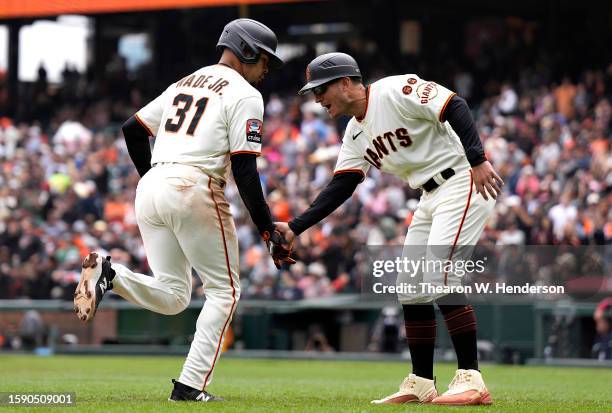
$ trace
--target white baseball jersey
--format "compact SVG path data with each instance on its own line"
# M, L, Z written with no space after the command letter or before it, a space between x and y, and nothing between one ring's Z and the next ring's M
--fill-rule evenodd
M234 70L226 66L218 64L202 68L168 87L160 96L138 111L136 117L156 139L152 155L152 165L167 162L179 163L198 167L214 178L225 180L229 171L229 155L237 153L251 153L259 155L261 151L264 106L261 94Z
M369 86L366 113L362 119L352 118L347 126L337 163L335 173L354 171L366 174L371 166L395 175L406 181L414 188L420 187L428 180L448 168L455 169L455 175L444 182L443 178L440 187L432 192L423 192L406 235L403 258L433 260L437 259L460 260L471 254L471 249L456 247L476 245L496 201L491 198L487 201L474 190L470 166L459 138L448 122L443 121L444 110L455 93L435 83L424 80L413 74L383 78ZM423 284L443 287L461 285L461 278L452 273L435 270L421 271L417 274L398 273L397 285L411 284L417 286ZM398 298L402 305L429 302L446 294L415 289L416 292L398 293Z
M435 83L424 80L413 74L406 74L384 78L368 86L368 99L366 113L363 119L352 118L347 125L341 149L334 173L353 170L366 174L370 166L395 175L406 181L414 188L420 187L429 179L447 168L453 168L458 172L470 168L461 142L449 123L441 121L441 115L454 93L446 88Z

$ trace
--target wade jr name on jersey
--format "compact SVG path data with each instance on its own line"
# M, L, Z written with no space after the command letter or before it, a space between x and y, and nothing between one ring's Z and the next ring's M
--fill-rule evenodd
M202 75L196 76L195 73L184 78L177 82L176 87L182 87L203 88L207 86L209 90L222 96L221 90L226 86L231 83L227 80L220 77L215 79L215 77L211 75Z

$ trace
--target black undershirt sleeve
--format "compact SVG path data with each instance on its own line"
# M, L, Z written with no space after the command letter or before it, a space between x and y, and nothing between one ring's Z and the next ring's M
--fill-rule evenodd
M330 182L316 198L307 210L298 217L289 222L289 226L294 233L298 235L325 218L351 197L357 186L363 179L363 175L356 172L344 172L335 175Z
M140 176L144 176L149 169L151 169L151 150L149 140L149 133L145 127L140 124L134 116L132 116L122 125L122 129L126 143L129 155L133 162Z
M256 154L234 154L231 157L232 172L240 195L248 211L260 234L263 235L266 231L271 235L274 231L274 226L269 208L264 197L256 162Z
M442 121L447 120L459 137L465 151L467 159L471 166L476 166L486 161L483 147L477 131L476 126L468 106L465 100L455 94L451 99L442 115Z

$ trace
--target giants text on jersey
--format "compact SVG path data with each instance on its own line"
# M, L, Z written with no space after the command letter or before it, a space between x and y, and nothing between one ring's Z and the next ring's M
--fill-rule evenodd
M444 110L454 93L436 83L426 81L413 74L383 78L368 87L368 102L365 116L361 119L352 118L347 125L335 171L359 170L366 174L370 166L395 175L406 181L414 188L419 187L431 177L447 168L453 168L457 172L470 169L462 145L458 137L448 122L444 122L443 115Z

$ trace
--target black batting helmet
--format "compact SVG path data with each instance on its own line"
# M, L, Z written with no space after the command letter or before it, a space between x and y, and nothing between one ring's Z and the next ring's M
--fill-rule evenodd
M254 64L258 61L262 52L264 52L270 56L270 66L276 68L282 66L283 62L276 53L276 50L278 42L275 33L265 25L255 20L242 18L234 20L228 23L224 28L217 44L217 50L221 50L225 47L229 48L239 59L242 63Z
M357 63L354 58L349 55L344 53L335 52L321 55L311 61L306 70L306 79L307 83L302 87L298 93L302 95L306 94L312 89L323 84L342 77L357 77L362 78L361 73Z

